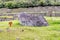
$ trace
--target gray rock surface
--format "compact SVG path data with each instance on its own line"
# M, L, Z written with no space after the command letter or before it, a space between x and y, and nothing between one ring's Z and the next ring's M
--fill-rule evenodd
M0 28L0 33L3 32L2 28L1 30Z
M47 26L48 24L44 17L41 15L37 15L25 13L23 13L25 12L21 13L18 15L18 19L19 19L21 25L26 26Z

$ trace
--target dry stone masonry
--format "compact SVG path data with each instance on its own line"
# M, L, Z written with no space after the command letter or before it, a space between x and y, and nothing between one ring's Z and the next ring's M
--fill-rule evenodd
M47 26L48 24L44 17L41 15L37 15L25 13L23 13L25 12L21 13L18 15L18 19L19 19L21 25L28 26Z

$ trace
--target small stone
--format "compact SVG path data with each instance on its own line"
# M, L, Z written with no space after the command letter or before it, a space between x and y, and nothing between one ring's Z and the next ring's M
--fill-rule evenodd
M20 32L24 32L24 29L21 29Z
M0 28L0 32L3 32L2 28L1 30Z
M24 31L22 28L22 33Z
M10 32L11 31L10 28L6 28L7 32Z
M16 40L20 40L19 36L18 38L17 36Z

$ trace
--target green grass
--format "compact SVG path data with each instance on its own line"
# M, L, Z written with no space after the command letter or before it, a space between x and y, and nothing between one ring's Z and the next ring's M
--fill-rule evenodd
M23 26L19 25L19 21L18 20L14 20L13 23L12 27L9 27L8 22L10 21L0 22L0 29L4 31L2 32L0 32L0 40L16 40L16 39L18 36L20 40L36 40L34 39L39 40L60 40L60 17L45 17L48 22L49 26L35 27L27 26ZM11 29L9 30L11 31L7 32L7 28ZM23 30L25 31L22 31Z
M13 16L0 16L0 18L13 18Z

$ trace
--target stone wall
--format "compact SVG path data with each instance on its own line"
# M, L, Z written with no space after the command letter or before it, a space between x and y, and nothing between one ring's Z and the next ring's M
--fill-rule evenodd
M12 9L2 8L0 9L0 13L13 13L26 12L30 12L43 13L60 13L60 6L48 6L44 7L38 7L28 8L24 8Z
M7 21L14 20L18 19L18 13L14 14L9 13L7 14L0 14L0 21ZM55 13L49 14L51 13L47 14L49 13L30 13L34 15L39 15L52 17L54 16L55 17L60 17L60 13ZM5 16L5 17L4 18L4 16Z
M1 8L0 11L0 16L11 16L14 18L2 18L0 17L0 21L5 21L14 20L18 19L18 13L23 12L31 13L34 14L39 15L39 14L43 16L48 16L52 17L52 16L56 17L60 17L60 6L54 6L48 7L49 6L45 7L40 7L28 8L23 8L13 9Z
M10 14L0 14L0 21L5 21L16 20L18 18L17 14L12 14L8 13Z

